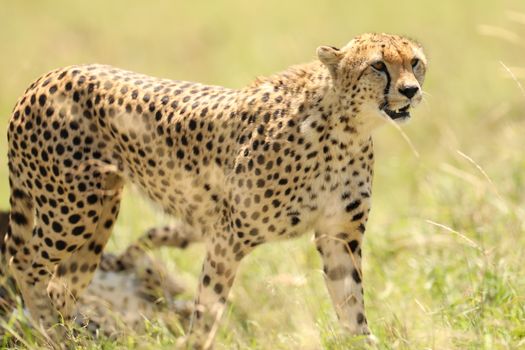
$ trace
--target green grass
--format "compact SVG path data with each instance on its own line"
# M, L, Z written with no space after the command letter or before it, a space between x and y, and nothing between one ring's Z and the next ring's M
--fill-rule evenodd
M101 1L80 2L0 1L0 130L5 130L12 106L32 79L53 68L74 63L101 62L158 76L238 87L250 82L256 75L264 75L313 58L318 44L343 45L353 36L366 31L391 32L413 36L425 45L431 61L426 83L427 100L415 113L411 123L402 127L418 152L418 157L396 129L386 126L375 134L377 160L372 210L364 250L365 297L370 325L379 340L378 349L524 349L525 345L525 95L504 65L525 85L525 20L515 12L525 13L525 3L520 0L490 1L327 1L323 2L287 1ZM308 236L298 240L261 246L243 262L217 342L217 349L343 349L364 347L342 335L321 277L320 260ZM107 249L120 250L147 227L166 222L167 218L128 188L119 222ZM117 342L77 339L77 348L97 349L169 349L176 340L163 326L153 323L147 335L130 335ZM181 253L163 249L159 254L172 269L176 265L190 285L195 286L204 250L199 245ZM8 207L6 141L0 137L0 206ZM38 346L28 328L21 336L30 348Z

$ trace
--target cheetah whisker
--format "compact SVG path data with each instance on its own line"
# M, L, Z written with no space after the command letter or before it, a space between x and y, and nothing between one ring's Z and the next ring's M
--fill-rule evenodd
M432 95L426 91L425 90L421 90L422 94L425 96L433 97L432 96Z

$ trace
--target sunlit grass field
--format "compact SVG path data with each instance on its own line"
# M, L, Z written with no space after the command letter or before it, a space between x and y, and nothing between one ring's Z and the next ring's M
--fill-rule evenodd
M317 45L342 45L358 34L367 31L400 33L415 38L423 44L431 61L425 85L425 102L413 114L412 122L401 127L406 137L389 125L375 132L376 165L372 211L364 245L364 282L369 324L379 341L378 349L525 349L525 88L525 11L523 0L359 1L165 1L95 0L82 2L64 1L0 1L0 130L5 130L12 107L27 85L40 75L56 67L78 63L105 63L157 76L240 88L258 76L281 70L290 65L314 59ZM367 347L342 336L324 284L320 262L309 235L300 239L261 246L244 261L232 291L231 300L219 332L216 349L342 349ZM126 192L119 220L107 250L119 251L150 226L166 223L169 219L130 188ZM147 335L130 334L121 340L79 340L78 347L155 349L172 347L177 339L154 321ZM190 287L195 287L204 249L198 245L182 252L163 249L158 253L170 269L182 275ZM0 138L0 208L8 208L6 136ZM24 339L29 347L39 347L26 333Z

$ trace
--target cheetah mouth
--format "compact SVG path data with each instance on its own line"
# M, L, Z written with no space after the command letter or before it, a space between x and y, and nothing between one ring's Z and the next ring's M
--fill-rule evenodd
M385 102L380 106L380 110L387 114L392 120L403 119L408 119L410 116L409 110L410 106L410 104L407 105L397 110L392 110L387 108L387 102Z

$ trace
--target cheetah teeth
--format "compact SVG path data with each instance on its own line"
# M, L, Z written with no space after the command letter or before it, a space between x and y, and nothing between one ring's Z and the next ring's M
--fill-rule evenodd
M410 117L409 108L410 108L410 104L404 107L397 110L391 110L386 107L385 103L380 109L387 114L390 118L394 120L404 118L402 119Z

